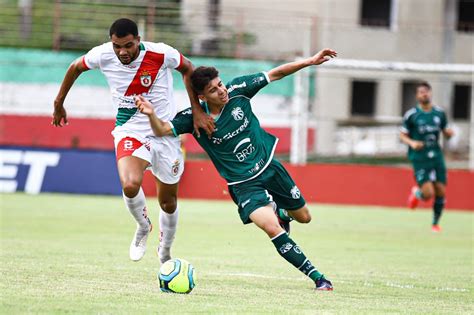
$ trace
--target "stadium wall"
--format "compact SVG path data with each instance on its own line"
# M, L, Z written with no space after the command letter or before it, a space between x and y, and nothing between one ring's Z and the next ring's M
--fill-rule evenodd
M25 191L29 193L52 192L90 194L110 194L119 195L121 191L117 173L114 152L110 151L66 149L53 149L7 146L0 146L0 190L4 192ZM411 170L407 168L356 165L315 164L304 166L286 165L308 202L404 207L408 193L414 182ZM179 197L184 198L215 199L230 199L225 182L220 177L209 160L191 160L186 162L185 171L180 184ZM474 172L459 170L448 170L449 184L447 188L447 208L474 211L474 198L471 191L474 186ZM143 185L145 193L149 196L156 195L154 177L147 171Z

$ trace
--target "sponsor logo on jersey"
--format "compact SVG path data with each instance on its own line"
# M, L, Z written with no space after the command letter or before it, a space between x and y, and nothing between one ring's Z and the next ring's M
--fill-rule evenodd
M262 158L260 161L256 163L254 167L248 171L250 174L254 174L254 173L259 171L261 168L262 167L264 166L265 162Z
M233 109L231 113L234 119L238 121L243 119L244 117L244 113L241 108L242 107L237 107Z
M302 196L301 195L300 191L297 186L296 185L294 186L293 187L290 192L292 196L293 199L298 199Z
M145 70L141 72L140 77L140 82L142 86L147 87L147 88L151 86L152 82L152 79L151 74L147 71Z
M234 90L238 88L242 88L247 86L246 83L247 82L242 82L244 83L238 84L233 85L228 88L228 93L230 93Z
M222 138L218 137L212 137L211 141L215 144L220 144L224 141L222 140L229 140L233 138L239 134L247 128L249 124L249 121L247 117L245 117L243 124L238 128L232 132L230 132L223 136Z
M290 251L293 246L291 243L286 243L282 245L279 249L280 253L283 254L288 253L286 252Z
M177 160L173 163L171 170L171 172L173 176L177 176L179 172L180 166L180 162L181 161Z
M221 138L216 137L212 137L211 140L213 143L213 144L217 144L218 145L222 143L223 139Z
M252 80L252 84L256 84L262 81L266 80L264 76L259 76L257 77Z
M237 153L236 152L239 148L240 146L246 144L244 143L248 143L251 142L250 137L249 139L248 137L244 139L239 142L235 147L233 151L233 153Z
M437 132L440 131L440 127L439 126L425 125L419 125L418 128L418 132L421 134L433 132Z
M237 152L235 156L240 161L238 162L242 162L244 161L256 150L252 143L250 143L250 144L239 152Z

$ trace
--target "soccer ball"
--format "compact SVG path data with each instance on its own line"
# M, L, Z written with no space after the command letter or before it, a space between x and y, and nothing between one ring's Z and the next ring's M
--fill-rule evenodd
M165 292L180 293L190 293L193 289L195 285L195 272L194 268L190 263L183 259L176 258L166 261L161 267L158 275L158 279L160 284L161 291Z

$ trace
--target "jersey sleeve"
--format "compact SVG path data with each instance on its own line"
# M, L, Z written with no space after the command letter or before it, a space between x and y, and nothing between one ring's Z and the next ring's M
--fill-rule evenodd
M400 131L406 134L408 134L410 133L411 125L411 119L412 115L408 112L403 116L402 123L402 124L400 128Z
M164 60L165 66L171 69L175 69L179 68L182 62L183 57L180 52L176 49L168 45L164 44L162 44L164 49L164 56L165 54Z
M182 134L188 133L192 133L194 129L193 122L193 117L191 108L188 108L178 113L173 120L169 122L173 133L176 137Z
M270 81L267 72L261 72L255 74L238 77L232 80L229 84L229 93L233 92L233 96L238 95L243 95L249 98L251 98L256 95L258 91L267 85Z
M82 62L84 66L88 69L95 69L100 68L100 64L103 48L102 50L102 46L98 46L93 48L83 56Z

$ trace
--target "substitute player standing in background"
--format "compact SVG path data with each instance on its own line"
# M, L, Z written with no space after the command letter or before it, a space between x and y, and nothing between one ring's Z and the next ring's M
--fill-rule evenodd
M149 167L156 178L159 203L161 208L160 215L160 245L158 251L161 263L170 259L170 249L175 235L178 218L177 197L178 182L183 171L183 159L178 138L170 137L155 138L148 122L148 117L138 112L133 99L134 95L141 95L150 101L157 116L165 120L172 120L177 111L173 99L173 83L171 70L175 69L181 73L195 114L196 131L202 128L210 134L213 129L213 121L202 111L197 97L191 88L190 77L193 71L193 64L175 49L165 44L141 41L136 23L131 20L123 18L115 21L108 32L112 41L93 48L85 55L72 62L67 71L54 104L53 125L61 127L68 122L66 112L63 104L69 90L82 72L92 69L100 69L107 79L112 94L113 102L117 109L115 128L112 133L115 144L118 171L123 191L123 198L128 209L137 222L137 228L130 247L130 258L135 261L141 260L145 252L148 235L153 228L147 213L145 194L141 188L144 171ZM90 97L85 95L84 102L94 101Z
M401 128L400 139L409 146L408 151L408 157L413 164L415 178L418 186L413 187L408 200L409 207L413 209L417 207L419 200L429 200L434 195L432 230L435 232L441 232L439 222L445 203L445 188L447 181L446 168L442 150L439 144L439 138L440 130L448 140L453 134L453 130L447 127L447 120L446 115L442 109L432 104L432 95L431 86L426 82L422 82L417 87L416 92L417 106L407 111L403 118L403 124Z
M211 138L194 136L201 146L208 154L219 173L228 183L228 188L233 200L237 204L240 217L244 224L253 223L267 234L280 256L302 272L314 282L317 290L333 291L332 283L321 274L304 254L302 250L289 236L289 222L293 219L301 223L310 223L311 215L302 194L293 180L281 163L274 158L274 154L278 139L264 130L253 112L250 100L261 89L271 82L281 79L306 67L321 64L338 55L334 50L324 49L311 57L279 66L269 71L235 78L226 85L223 84L216 69L212 67L198 67L191 77L193 87L202 101L207 113L215 119L216 129ZM136 99L136 104L140 111L149 115L150 123L157 137L193 133L193 114L190 109L182 111L171 122L165 122L157 117L151 104L144 98L139 95Z

